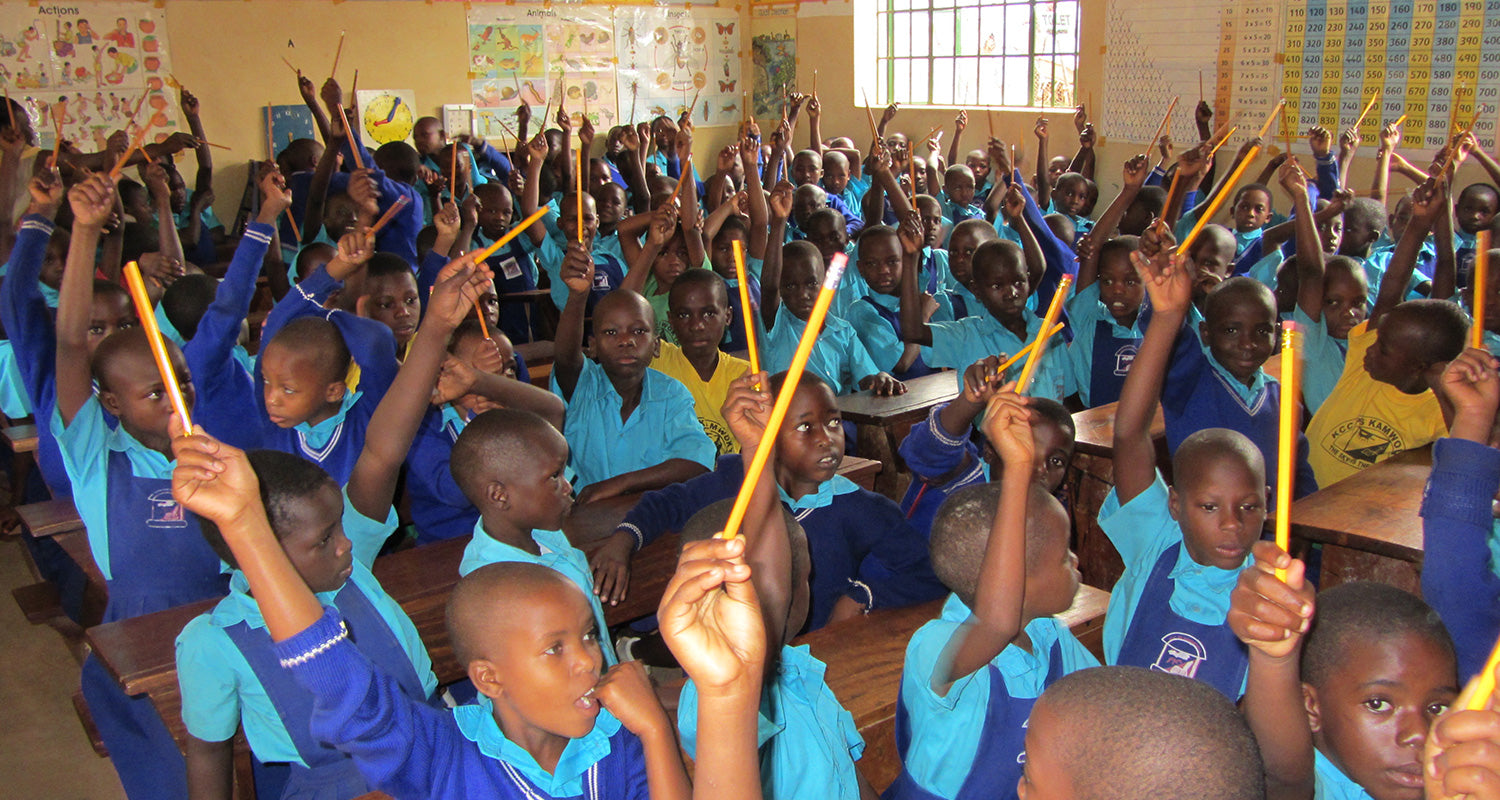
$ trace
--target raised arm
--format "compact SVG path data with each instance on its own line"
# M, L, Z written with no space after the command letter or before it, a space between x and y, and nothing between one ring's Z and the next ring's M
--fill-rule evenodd
M1382 278L1376 300L1368 318L1368 329L1376 330L1384 315L1404 300L1408 283L1427 233L1438 215L1448 213L1447 180L1442 177L1437 177L1420 186L1413 196L1412 217L1398 242ZM1434 279L1434 295L1439 291L1437 275Z
M822 139L821 118L821 104L819 98L814 94L809 97L807 104L809 127L809 148L821 156L825 150Z
M902 278L900 286L900 331L902 341L908 345L931 346L933 341L932 332L924 313L923 295L919 282L918 268L925 239L918 216L914 213L904 217L898 230L903 252L902 265Z
M152 162L145 169L145 180L151 195L157 216L160 252L163 259L180 270L185 262L185 254L172 213L170 192L166 170L158 163Z
M947 160L949 164L955 164L962 163L960 159L960 148L962 136L966 130L968 119L966 110L960 110L954 121L954 134L948 149Z
M1169 235L1161 236L1149 228L1142 240L1142 248L1131 256L1149 295L1153 312L1137 354L1122 387L1115 418L1114 437L1116 493L1122 506L1151 486L1155 479L1155 448L1150 428L1161 395L1162 387L1174 346L1191 302L1192 280L1190 264L1171 255L1175 243Z
M1035 122L1034 133L1037 139L1036 169L1035 180L1036 197L1039 205L1045 208L1050 204L1051 183L1048 168L1049 157L1048 150L1049 131L1047 118L1041 117Z
M1093 229L1097 236L1109 237L1113 235L1127 209L1139 193L1150 170L1149 160L1143 155L1137 155L1126 162L1123 169L1123 178L1121 191L1106 209ZM1097 275L1098 247L1090 248L1087 255L1081 258L1076 290L1080 291L1093 283Z
M561 277L568 290L568 298L561 312L557 327L553 374L564 401L570 401L583 368L584 318L587 313L587 304L593 284L594 267L591 255L579 242L569 242L560 272Z
M57 317L57 359L56 380L57 410L65 426L70 424L79 410L92 395L92 378L89 365L88 332L91 312L95 254L103 226L115 207L115 187L105 174L96 174L74 186L68 193L74 216L68 255L60 290Z
M780 181L771 192L769 203L770 222L760 281L761 286L760 311L764 328L768 331L774 326L780 302L779 293L779 283L782 264L786 221L791 211L794 190L790 182Z
M1371 191L1371 197L1384 207L1387 203L1389 177L1393 152L1400 139L1399 130L1392 124L1386 124L1382 129L1379 136L1379 145L1377 151L1377 161Z
M298 71L297 75L298 91L304 103L312 115L319 134L325 144L325 149L338 147L330 139L330 120L323 108L318 104L317 90L312 80ZM273 142L271 149L274 153L276 148Z
M1293 206L1293 222L1295 226L1298 285L1297 306L1314 323L1320 322L1324 293L1323 288L1324 258L1304 175L1295 159L1289 159L1279 172L1279 180L1282 187L1288 194Z
M521 200L521 218L527 218L540 207L539 187L541 174L548 152L548 144L544 134L540 133L530 140L526 148L525 176ZM548 235L545 225L545 220L537 220L523 233L530 238L534 245L540 246Z
M674 205L667 203L653 212L651 224L648 230L646 243L631 262L620 288L644 294L645 285L652 271L653 263L677 229L677 211Z

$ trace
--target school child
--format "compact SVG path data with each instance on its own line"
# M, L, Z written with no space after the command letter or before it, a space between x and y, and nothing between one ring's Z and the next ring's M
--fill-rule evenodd
M1458 272L1460 286L1468 284L1477 234L1480 230L1490 227L1500 209L1500 192L1492 184L1476 183L1465 187L1454 203L1454 220L1457 226L1454 231L1455 246L1459 263Z
M1293 222L1296 226L1295 282L1277 281L1278 299L1288 287L1295 292L1295 308L1291 317L1301 335L1301 378L1302 398L1309 412L1315 413L1332 391L1344 369L1349 331L1365 319L1367 290L1364 282L1366 273L1352 257L1337 255L1327 257L1315 236L1312 209L1304 176L1292 160L1280 169L1280 181L1293 200Z
M225 228L212 209L214 194L211 187L213 174L212 152L200 115L200 104L197 98L184 87L179 86L179 105L190 132L196 141L194 157L197 166L193 192L189 199L184 180L169 158L163 162L171 185L174 220L186 261L202 266L213 265L217 260L216 243L225 239Z
M696 415L705 432L714 443L718 455L739 452L739 446L732 436L721 411L728 396L730 384L750 370L749 362L722 352L719 343L725 339L725 329L732 323L726 281L710 270L688 270L674 284L670 295L668 317L678 343L662 342L659 353L651 361L651 367L682 383L693 396Z
M1018 789L1022 798L1107 796L1180 800L1261 800L1267 793L1258 743L1238 710L1221 695L1195 681L1175 675L1133 667L1111 666L1077 671L1060 678L1043 692L1031 711L1025 738L1025 763Z
M932 564L950 593L939 619L921 626L907 647L896 716L896 739L903 767L885 798L968 798L1002 789L1020 778L1026 717L1047 684L1070 672L1099 665L1056 615L1070 608L1079 585L1076 557L1068 548L1070 524L1062 505L1033 480L1035 455L1027 401L1013 393L1013 382L989 398L984 425L984 436L1001 456L1002 483L968 487L949 496L932 523Z
M481 696L475 703L443 712L402 695L397 681L357 651L342 613L323 607L286 558L257 502L258 486L241 453L201 435L177 439L178 454L189 463L175 474L174 494L217 524L263 610L277 659L314 698L311 736L347 752L369 784L396 797L456 798L483 795L625 798L645 795L682 800L690 793L666 715L653 698L643 670L626 665L604 673L594 617L576 586L556 571L530 563L489 564L461 579L449 600L447 621L454 652Z
M1067 172L1058 177L1053 193L1052 212L1061 213L1071 222L1074 228L1075 236L1081 236L1089 232L1093 227L1093 220L1087 217L1085 210L1089 203L1090 181L1084 176L1075 172Z
M360 162L367 167L362 173L336 172L329 177L328 190L336 194L350 190L351 184L361 177L374 182L374 207L365 212L373 211L370 222L387 212L403 196L409 202L376 237L377 251L394 253L413 266L417 263L415 239L426 217L425 206L421 193L414 186L417 179L418 157L415 149L403 142L388 142L372 154L361 142L359 125L341 140L339 149L345 164L351 166L355 164L353 148L359 147L361 151ZM342 90L336 80L329 78L319 90L330 115L334 116L343 99Z
M698 267L691 261L689 241L696 238L701 250L701 233L696 224L681 224L676 206L667 203L653 212L645 243L633 261L620 288L642 295L651 307L657 324L656 334L666 343L676 343L668 308L669 295L675 282L691 268Z
M559 322L551 387L568 405L563 432L569 444L580 504L649 491L699 475L713 465L714 445L697 422L692 396L684 386L648 366L658 350L655 319L650 306L640 295L626 290L609 294L595 308L593 346L596 362L583 356L583 313L593 279L593 264L584 248L572 243L561 276L570 295Z
M845 316L877 366L902 382L921 377L933 372L922 359L919 346L905 343L901 340L900 289L903 259L920 259L922 252L914 246L909 252L895 229L882 225L867 227L860 237L857 266L871 293L851 304ZM931 295L924 292L917 297L923 305L921 317L924 322L948 320L948 316ZM907 225L906 235L925 244L925 237Z
M767 471L775 473L782 499L806 531L813 564L811 602L807 623L809 630L863 611L916 604L940 596L941 588L932 574L923 538L905 521L895 504L837 474L844 452L844 432L833 393L825 382L809 371L799 382ZM744 477L744 454L720 456L714 472L645 495L617 527L615 537L630 536L638 550L668 531L679 530L694 513L718 500L735 496ZM781 376L771 377L770 392L779 392Z
M456 327L428 410L423 419L407 458L407 487L412 522L420 545L471 533L480 516L451 475L452 448L469 422L492 408L510 408L534 412L558 429L562 429L564 408L560 397L530 384L523 360L515 354L507 337L494 331L487 340L476 320L471 318Z
M927 323L921 320L916 289L915 261L906 262L902 283L902 340L908 343L923 345L922 358L929 366L962 369L989 354L1017 352L1037 336L1042 324L1041 317L1027 309L1027 299L1031 292L1031 281L1021 248L1010 242L997 240L984 242L973 251L970 287L987 312L951 322ZM1037 368L1032 393L1038 397L1047 397L1060 401L1071 393L1065 348L1049 347ZM1038 296L1037 305L1044 307L1046 298Z
M990 356L969 366L964 374L964 389L953 400L934 407L925 421L914 426L899 446L899 453L910 469L914 479L901 502L902 512L916 529L930 535L933 516L948 496L963 487L988 482L999 468L998 455L990 446L976 447L970 429L999 384L994 372L1002 360L997 356ZM1060 487L1074 452L1076 431L1072 417L1061 404L1046 398L1032 398L1030 407L1034 413L1031 421L1035 458L1034 481L1064 502Z
M809 653L807 646L793 647L788 644L802 628L808 614L810 558L807 538L801 526L777 500L771 471L763 471L741 530L747 540L745 555L762 606L767 652L772 654L762 692L762 794L771 800L806 797L855 799L872 792L855 765L865 746L852 718L822 678L827 666ZM769 391L769 376L762 373L737 380L722 411L744 453L751 457L764 438L764 419L775 400ZM723 530L734 501L730 496L697 512L683 525L681 538L685 544L708 539ZM683 687L679 700L679 729L686 752L695 754L699 737L697 685L690 679ZM756 381L764 388L754 391Z
M347 481L366 438L371 415L389 387L399 367L392 330L380 322L340 310L325 311L324 303L331 293L342 289L344 279L354 276L373 254L367 237L360 231L341 239L337 257L302 281L272 309L263 329L264 346L257 361L255 378L261 412L263 447L303 455L323 467L341 485ZM360 366L358 390L351 390L345 383L351 364Z
M964 220L985 217L985 209L974 203L976 192L976 177L969 167L963 164L954 164L945 169L943 177L943 208L944 216L955 224Z
M1462 353L1468 326L1462 311L1456 304L1437 300L1402 301L1423 237L1446 201L1443 183L1430 181L1420 189L1414 201L1414 220L1407 226L1382 281L1379 298L1365 321L1350 330L1344 369L1335 387L1308 424L1307 437L1311 446L1310 461L1320 485L1327 486L1401 452L1434 441L1446 431L1444 413L1433 391L1447 362Z
M426 406L424 394L437 379L448 334L472 307L461 291L486 276L459 261L435 291L421 335L373 421L384 435L369 441L346 491L320 468L299 456L262 449L245 454L263 491L263 514L305 587L339 610L352 629L360 653L394 677L404 696L440 708L429 658L412 622L368 570L395 523L390 504L405 452ZM177 662L188 741L188 771L194 794L210 794L231 784L232 738L242 724L255 757L257 793L268 797L297 797L320 791L347 798L370 791L350 758L310 737L310 717L314 698L292 681L276 662L262 611L216 525L203 521L203 536L233 569L229 595L212 610L189 622L177 639Z
M859 207L846 203L841 192L828 191L821 183L824 176L823 162L824 157L814 150L802 150L795 155L791 163L791 179L795 187L811 186L819 191L807 193L807 202L820 201L813 207L827 207L839 212L846 220L846 234L852 238L864 227L864 222L859 212ZM796 220L800 223L805 221L805 215L799 215Z
M847 208L853 211L862 207L863 189L869 188L861 183L851 179L851 166L849 158L840 150L830 149L822 154L822 178L820 184L831 198L836 198Z
M777 248L792 204L789 184L778 185L770 198L771 227L762 273L761 319L767 331L762 356L767 369L779 371L789 365L824 279L824 261L816 246L806 242L792 242ZM890 375L878 369L852 327L830 310L807 364L808 370L818 375L839 395L870 388L880 397L905 392L905 386Z
M1493 601L1500 593L1495 527L1490 503L1500 483L1500 452L1490 446L1497 404L1500 400L1500 377L1496 373L1496 360L1487 351L1470 348L1449 364L1442 377L1443 392L1455 408L1450 434L1434 443L1432 469L1422 501L1424 552L1430 554L1422 575L1422 596L1441 616L1448 630L1453 632L1460 680L1467 681L1482 669L1494 640L1500 635L1500 606Z
M1424 796L1424 751L1432 724L1454 701L1459 691L1453 640L1432 608L1416 596L1393 586L1368 582L1347 582L1317 594L1315 615L1312 592L1303 579L1301 565L1270 542L1257 543L1255 567L1244 574L1235 593L1233 618L1237 633L1257 652L1244 710L1264 754L1268 785L1277 788L1277 796L1312 798L1366 798L1418 800ZM1274 575L1277 566L1287 569L1285 583Z
M104 174L96 174L68 192L74 223L59 303L56 354L56 401L52 425L95 562L107 582L109 599L103 621L112 622L222 595L227 585L216 556L198 534L193 518L170 496L168 477L172 469L166 423L172 409L143 331L131 329L113 335L90 354L88 347L88 306L99 234L114 205L114 187ZM183 759L148 697L128 697L95 657L83 662L82 691L126 792L132 798L187 797ZM180 350L166 345L188 408L194 405L193 383ZM105 414L119 420L112 428Z
M416 276L409 264L394 254L377 252L366 262L355 309L359 316L375 320L391 330L398 355L404 356L416 331L422 309Z
M1169 489L1154 466L1156 457L1150 429L1170 351L1190 305L1191 279L1185 264L1147 261L1135 255L1158 320L1147 326L1141 347L1123 386L1115 420L1116 485L1099 512L1099 524L1124 559L1124 572L1112 590L1104 627L1105 663L1146 667L1202 680L1233 700L1241 695L1247 661L1246 651L1225 623L1233 581L1249 564L1249 546L1261 535L1268 495L1264 455L1244 434L1221 428L1200 429L1184 439L1175 450L1172 465L1177 484ZM1156 258L1170 258L1164 250Z
M585 194L581 197L570 191L563 195L559 204L557 224L565 239L562 244L548 235L546 225L541 221L532 224L524 233L537 248L536 260L551 281L551 299L559 311L566 306L570 293L562 274L567 251L574 245L581 245L591 252L593 285L588 296L588 310L592 311L599 300L623 284L626 268L622 262L601 251L592 251L592 244L598 229L596 206L592 196ZM522 217L530 216L539 206L539 188L541 173L548 151L547 138L540 134L528 143L525 182L522 192ZM558 120L566 135L572 128L560 108ZM580 214L582 218L582 242L578 240Z
M943 301L950 307L954 321L986 313L983 306L971 289L973 256L978 247L986 242L1000 238L993 225L971 220L955 225L950 234L947 248L949 279L943 287L944 294ZM924 217L924 225L931 221Z
M497 294L502 296L536 289L539 276L535 259L537 249L531 237L521 234L487 260L497 279ZM474 194L478 205L476 222L467 249L482 249L500 238L515 224L512 194L501 182L489 182L475 187ZM514 341L532 341L535 325L528 318L526 305L519 303L499 304L498 313L498 328ZM450 229L454 229L453 236L457 238L462 228L455 229L456 222L461 223L463 218L441 210L433 216L440 243L447 241L444 235ZM439 251L438 262L444 260L449 253L436 245L433 250ZM421 264L423 273L437 264L425 260Z

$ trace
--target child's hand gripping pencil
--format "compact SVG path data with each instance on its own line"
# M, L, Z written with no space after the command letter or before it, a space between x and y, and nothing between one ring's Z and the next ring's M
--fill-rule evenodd
M1478 707L1456 704L1436 720L1425 744L1425 796L1431 800L1500 800L1500 714L1492 698ZM1496 677L1492 669L1485 678L1491 686L1495 683Z

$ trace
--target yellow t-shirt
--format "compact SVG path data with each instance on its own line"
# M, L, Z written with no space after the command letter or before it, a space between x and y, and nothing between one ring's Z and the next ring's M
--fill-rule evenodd
M1350 332L1344 370L1332 392L1312 418L1306 433L1310 447L1309 461L1319 486L1323 488L1408 449L1420 447L1446 435L1447 430L1437 398L1430 390L1412 395L1372 378L1363 366L1365 352L1376 342L1377 332L1368 330L1368 323L1362 323Z
M720 353L717 367L710 381L704 382L677 345L662 341L660 355L653 360L651 367L681 382L690 392L694 398L696 414L707 435L714 443L719 455L737 453L740 449L721 413L731 383L749 373L750 364L745 360Z

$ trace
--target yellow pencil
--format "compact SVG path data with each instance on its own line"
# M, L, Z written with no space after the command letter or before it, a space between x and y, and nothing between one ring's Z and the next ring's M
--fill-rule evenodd
M1061 278L1044 315L1040 331L1049 331L1060 315L1063 303L1074 277L1065 273ZM1017 394L1025 394L1045 352L1049 337L1039 337L1030 354L1023 369L1016 388Z
M192 423L173 367L156 320L155 314L136 261L131 261L124 266L123 270L129 292L138 315L138 319L148 338L148 342L170 401L175 411L181 419L185 430L192 431Z
M1290 520L1293 489L1292 485L1295 474L1295 456L1297 420L1300 403L1297 344L1298 333L1293 322L1285 320L1282 324L1282 338L1280 387L1279 430L1277 465L1275 535L1276 546L1288 552L1290 544ZM1285 581L1286 569L1276 568L1277 579Z

